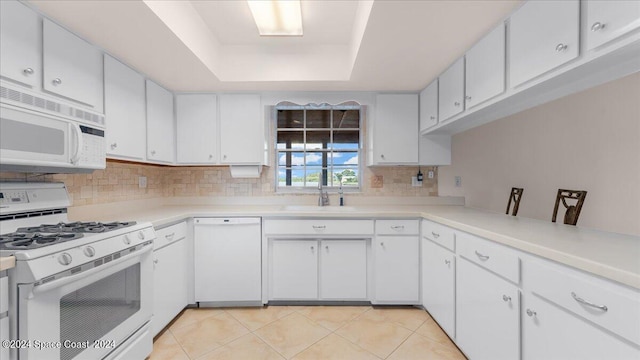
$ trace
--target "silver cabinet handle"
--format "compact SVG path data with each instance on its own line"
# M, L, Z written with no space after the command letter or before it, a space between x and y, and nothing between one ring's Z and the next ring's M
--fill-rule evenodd
M555 50L558 52L561 52L566 50L568 47L568 45L561 43L560 43L556 46Z
M29 75L30 75L34 74L34 70L30 67L25 69L24 68L23 73L28 76Z
M310 246L310 250L313 252L315 248L313 247L315 246Z
M431 233L434 237L435 238L439 238L440 234L436 233L432 231Z
M155 149L154 151L153 149L151 152L151 155L155 155L156 153Z
M324 249L329 250L329 246L328 245L324 247L326 248Z
M584 305L591 307L596 308L605 312L609 311L608 310L608 307L604 305L598 305L584 299L578 296L573 292L571 292L571 295L575 301Z
M383 248L384 246L384 242L381 242L380 244Z
M502 299L504 300L502 301L509 302L511 301L511 297L506 295L503 295Z
M459 107L460 106L460 102L454 102L454 106Z
M478 257L479 259L485 261L483 260L487 260L491 257L490 256L484 255L480 253L476 250L475 253Z
M385 158L384 154L381 154L380 156L383 160Z
M404 229L404 226L402 225L397 225L395 226L391 226L391 229L396 230L400 230Z
M154 264L158 264L159 260L158 259L154 259L153 262Z
M165 235L165 237L167 240L168 241L172 241L174 236L175 236L175 232L170 234Z
M52 82L52 84L58 86L56 85L60 85L62 84L62 80L59 78L55 78Z
M323 225L320 226L316 225L311 226L314 228L312 229L318 230L322 230L327 228L325 227L327 226Z
M140 240L144 240L145 239L145 235L144 232L140 231L138 233L138 237Z
M223 159L227 159L227 155L223 155Z
M451 264L451 260L445 259L444 263L447 265L450 265Z
M533 317L537 315L537 313L536 312L529 309L526 309L526 313L529 317Z
M591 31L594 32L596 32L605 28L605 24L599 22L595 22L591 27Z
M211 154L209 154L209 159L212 159L213 157L213 155Z
M467 96L469 95L465 96L466 101L467 100L471 100L471 96Z
M112 150L117 148L117 143L114 143L110 145L110 146Z
M432 120L435 120L435 116L430 116L431 121Z

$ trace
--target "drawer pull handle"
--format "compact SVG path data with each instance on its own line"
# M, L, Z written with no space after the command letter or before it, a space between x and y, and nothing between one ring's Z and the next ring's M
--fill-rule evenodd
M439 238L440 234L436 233L432 231L431 233L434 237L435 238Z
M511 301L511 297L506 295L503 295L502 299L504 300L502 301L509 302Z
M537 313L536 312L529 309L526 309L526 313L529 317L533 317L537 315Z
M584 305L599 309L605 312L609 311L608 310L608 307L604 305L598 305L588 301L578 296L573 292L571 292L571 295L575 301Z
M324 225L320 226L316 225L311 226L314 228L312 229L319 230L326 229L326 226Z
M444 265L450 265L451 264L451 260L445 259L444 263L446 264Z
M481 260L485 261L489 259L490 257L486 255L484 255L480 253L476 250L475 253L478 257Z
M401 225L397 225L395 226L391 226L391 229L396 230L403 230L404 228L405 227Z
M175 232L170 234L165 235L165 237L167 240L168 241L172 241L174 236L175 236Z

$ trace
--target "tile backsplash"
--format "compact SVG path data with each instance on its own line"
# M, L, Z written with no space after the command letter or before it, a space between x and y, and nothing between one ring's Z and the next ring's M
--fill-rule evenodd
M275 174L272 167L264 167L260 179L236 179L232 178L228 167L177 167L132 163L113 160L107 160L107 167L103 170L98 170L90 174L48 174L44 175L2 172L0 176L1 181L61 181L65 183L75 206L154 198L160 197L185 196L258 196L281 195L286 196L294 194L279 194L275 192ZM437 168L423 167L424 178L422 187L411 187L411 179L418 171L418 167L363 167L362 185L359 193L349 196L438 196ZM138 183L140 175L147 177L147 188L140 188ZM427 170L436 170L433 179L427 179ZM306 194L300 194L300 196L317 196ZM378 187L381 181L383 187Z

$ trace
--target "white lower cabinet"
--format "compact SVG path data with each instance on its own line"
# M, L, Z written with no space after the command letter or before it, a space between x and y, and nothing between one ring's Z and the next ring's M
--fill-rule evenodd
M195 218L194 241L195 297L196 302L216 302L253 303L258 304L261 300L261 218Z
M623 360L640 358L640 349L612 334L602 330L587 321L564 310L555 304L528 293L524 299L522 336L523 340L522 360L585 360L616 359ZM639 319L635 319L637 324Z
M178 239L154 252L154 304L152 324L152 332L153 336L159 333L188 303L187 272L188 261L187 260L187 241L184 239Z
M419 236L377 236L374 242L373 248L374 262L373 268L374 274L374 297L372 302L378 304L419 304Z
M318 298L318 264L317 247L318 245L316 240L272 240L270 243L270 255L269 259L270 269L270 300L314 300Z
M3 317L5 318L0 318L0 341L8 340L10 339L9 332L9 318L7 317ZM9 359L10 354L10 350L9 347L1 346L0 347L0 359Z
M456 259L455 254L423 237L422 242L422 305L438 323L443 330L452 338L455 338L455 273Z
M352 300L356 299L367 300L367 273L366 240L349 240L337 239L335 240L324 240L320 241L320 298L328 300Z
M475 360L511 360L520 358L520 316L519 291L516 286L461 257L457 263L456 322L456 343L462 350L468 358Z

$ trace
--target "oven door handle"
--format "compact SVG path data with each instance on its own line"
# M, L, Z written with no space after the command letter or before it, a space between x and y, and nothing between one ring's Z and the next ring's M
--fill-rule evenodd
M109 262L109 266L105 267L104 265L95 267L91 269L78 273L78 274L69 276L40 285L34 287L28 297L30 299L34 297L34 295L44 293L50 290L79 280L85 278L105 269L116 265L135 257L140 257L145 254L151 252L153 247L151 242L138 251L129 254Z

